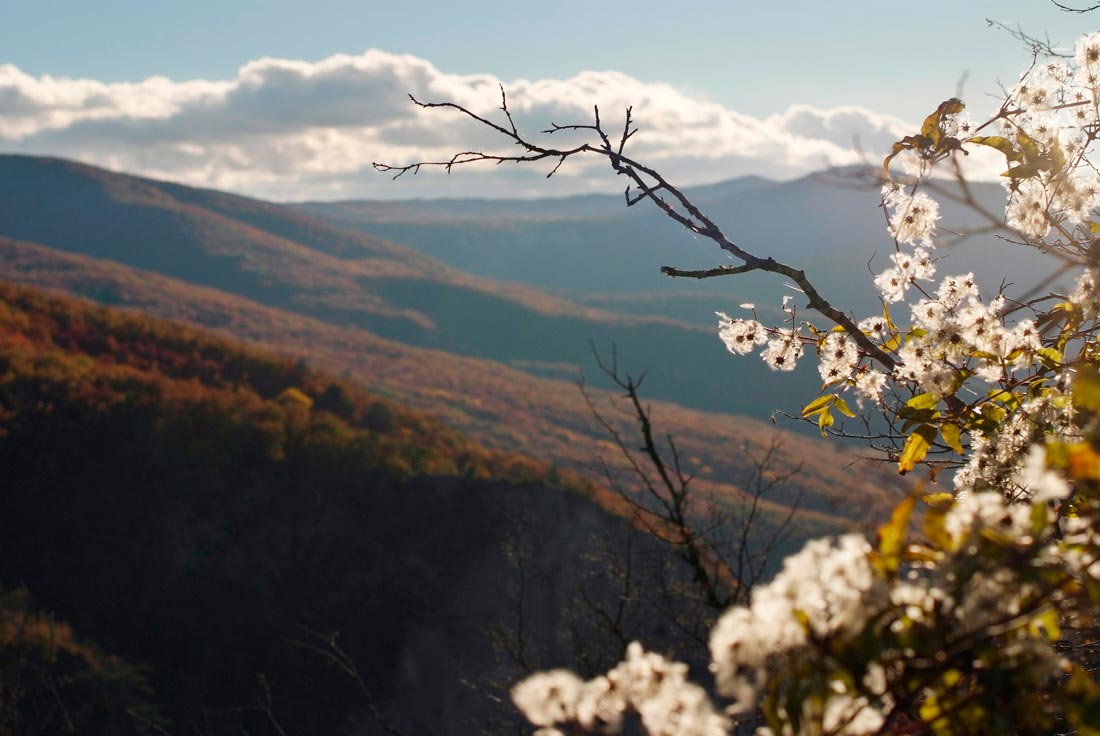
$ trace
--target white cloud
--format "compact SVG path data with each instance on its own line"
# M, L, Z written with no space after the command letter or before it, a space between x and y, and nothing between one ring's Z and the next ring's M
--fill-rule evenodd
M59 155L137 173L274 198L397 197L544 194L594 190L613 191L621 187L600 157L571 161L548 183L543 176L553 165L526 167L481 167L451 174L423 171L415 183L394 184L371 168L372 161L395 163L446 159L457 151L483 147L502 149L501 139L449 110L421 110L410 104L408 93L426 101L454 101L503 124L498 79L489 75L449 75L420 58L371 50L359 55L338 55L316 62L263 58L244 64L234 79L174 81L159 76L129 84L28 75L13 65L0 65L0 149ZM624 109L632 105L639 132L630 142L628 152L686 186L749 173L784 179L833 165L859 162L855 141L873 160L910 129L901 120L851 106L824 110L798 105L766 119L751 117L660 83L644 82L617 72L588 71L566 80L516 80L504 82L517 125L534 133L556 123L590 123L597 104L608 130L622 130ZM564 132L549 138L560 146L577 135Z

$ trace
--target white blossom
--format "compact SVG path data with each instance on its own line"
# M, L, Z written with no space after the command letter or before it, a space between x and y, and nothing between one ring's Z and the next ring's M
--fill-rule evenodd
M752 707L757 689L766 681L769 658L806 644L806 624L816 637L855 635L882 601L886 591L875 577L868 557L871 547L862 535L848 534L835 540L821 539L811 541L798 553L787 558L780 573L769 583L754 589L750 607L734 607L721 617L712 632L710 643L712 666L719 692L736 700L739 709Z
M767 334L763 325L755 320L733 319L722 312L715 312L719 319L719 336L730 352L739 355L744 355L753 351L756 345L764 344L767 340Z
M868 369L856 375L855 384L861 406L862 400L866 399L878 403L881 399L881 395L887 380L887 374L872 369Z
M549 727L572 720L576 713L577 700L584 682L572 672L559 669L533 675L517 684L511 691L513 702L533 725Z
M1032 503L1054 501L1067 498L1071 492L1071 488L1062 475L1047 467L1047 455L1046 450L1041 444L1032 444L1029 449L1026 458L1017 472L1015 479L1016 484L1024 490Z
M889 219L889 232L900 243L915 245L919 243L933 248L932 232L940 216L938 203L923 192L910 196L900 192L892 192L887 204L893 211ZM884 201L887 192L884 188Z
M1051 225L1048 213L1049 195L1041 181L1035 177L1021 181L1018 188L1012 195L1006 208L1006 223L1029 239L1038 240L1044 238L1050 230Z
M1100 87L1100 33L1094 32L1079 39L1075 47L1075 59L1078 65L1081 83L1091 88Z
M864 697L852 697L845 694L835 694L827 700L822 721L822 726L825 732L839 736L854 736L877 733L885 721L880 708L873 705Z
M848 377L855 368L859 359L859 350L855 343L847 333L839 332L832 332L827 335L820 349L819 373L825 383L830 384Z
M772 337L768 339L766 348L760 355L771 369L785 372L794 370L798 360L803 356L803 349L801 339L796 330L779 328L775 331Z
M1073 292L1070 296L1070 302L1080 309L1084 317L1092 319L1100 316L1100 287L1094 270L1089 268L1080 276Z
M944 277L937 291L937 298L949 309L954 309L959 303L965 299L978 296L978 291L974 279L973 272L962 275Z

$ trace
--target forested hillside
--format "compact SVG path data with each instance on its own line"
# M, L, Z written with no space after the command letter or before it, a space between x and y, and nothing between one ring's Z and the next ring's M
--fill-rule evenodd
M478 446L440 424L305 366L172 323L158 322L11 285L0 285L0 576L0 588L12 592L0 607L0 733L49 733L69 718L80 733L146 733L155 723L175 733L360 733L381 732L383 720L407 733L470 733L470 723L513 722L510 706L495 699L527 664L545 667L575 657L596 616L562 616L585 585L596 603L613 589L590 556L607 554L606 543L629 537L629 525L609 511L615 500L543 463ZM642 542L656 572L672 561ZM79 681L44 699L45 683ZM537 574L539 590L527 590L517 581ZM334 663L355 663L362 683Z
M299 358L337 375L346 376L422 412L436 416L486 446L552 461L563 467L579 468L601 455L615 455L605 431L594 422L575 382L539 377L489 361L411 346L378 337L361 328L341 327L217 291L116 264L0 237L0 271L11 279L60 290L161 317L183 320ZM699 477L695 483L733 499L741 498L746 477L773 438L779 438L781 447L775 458L776 469L806 467L773 500L782 505L800 497L801 508L820 512L831 525L864 520L889 507L904 487L895 470L885 463L864 463L855 478L849 468L857 460L838 443L809 439L750 418L696 411L660 401L651 404L660 431L673 435ZM627 434L635 432L633 420L613 409L607 413ZM760 390L729 376L731 388L747 395ZM596 390L594 395L607 410L614 394ZM624 366L636 372L628 356L619 351ZM652 376L647 376L644 390L648 392Z

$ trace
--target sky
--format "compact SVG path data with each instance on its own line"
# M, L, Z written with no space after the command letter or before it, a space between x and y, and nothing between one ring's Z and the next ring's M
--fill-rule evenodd
M536 133L552 122L589 122L595 104L610 127L621 127L623 109L633 105L639 129L629 151L683 186L751 174L784 179L877 156L947 97L963 96L976 120L993 109L1000 84L1012 85L1030 58L1022 44L986 22L991 18L1070 48L1077 37L1097 27L1100 14L1068 15L1045 0L869 2L863 0L763 2L567 0L535 4L478 0L455 3L329 0L188 0L7 0L0 26L0 152L56 155L139 174L278 200L460 196L539 196L591 191L620 192L622 186L600 161L570 163L547 181L548 167L473 167L447 175L429 170L394 181L372 169L372 161L400 164L446 157L463 149L499 146L501 142L445 110L417 111L406 97L457 102L486 115L496 115L503 83L520 127Z

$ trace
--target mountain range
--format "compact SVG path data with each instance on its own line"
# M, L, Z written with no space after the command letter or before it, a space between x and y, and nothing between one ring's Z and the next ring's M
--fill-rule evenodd
M182 319L294 354L438 416L488 446L521 452L571 467L590 463L607 438L592 419L574 382L579 366L592 366L591 344L605 352L613 342L622 368L636 375L646 371L645 391L660 429L674 436L706 482L734 493L777 428L766 419L774 408L794 410L817 390L813 369L779 379L758 360L732 359L710 330L664 318L627 316L586 306L534 288L472 276L392 241L343 229L286 206L114 173L62 160L3 155L0 159L0 274L8 279L57 289L161 317ZM866 518L900 486L888 465L870 466L855 479L847 466L853 461L837 444L812 441L787 433L782 463L814 468L797 482L805 507L825 514Z
M858 461L848 447L769 422L774 408L796 411L819 387L812 367L777 377L757 360L731 358L714 335L713 316L662 308L730 298L719 283L648 290L646 252L659 264L666 222L650 216L624 220L615 198L588 197L542 202L444 202L279 204L116 173L58 159L0 155L0 277L21 286L0 284L0 463L6 514L0 515L0 623L64 619L65 669L48 655L53 638L8 638L39 658L20 659L20 676L45 684L20 696L18 714L59 720L58 696L97 704L77 713L86 732L157 732L172 724L206 733L272 730L346 732L464 733L491 722L508 732L516 718L502 694L524 669L586 660L596 670L622 653L593 649L601 612L616 604L624 548L631 590L664 594L691 584L675 550L636 532L627 503L608 486L633 480L608 425L632 447L638 420L594 365L593 351L642 381L646 409L668 451L673 440L696 492L731 517L753 504L753 484L776 484L760 502L754 529L770 530L797 508L796 527L772 560L807 536L878 522L907 487L889 464ZM617 635L642 638L676 652L679 635L638 597ZM788 185L748 178L692 191L695 197L763 211L742 201ZM45 685L64 676L86 688L55 695ZM525 263L540 276L504 278ZM585 365L590 377L584 394L575 379ZM449 230L457 247L437 253Z

